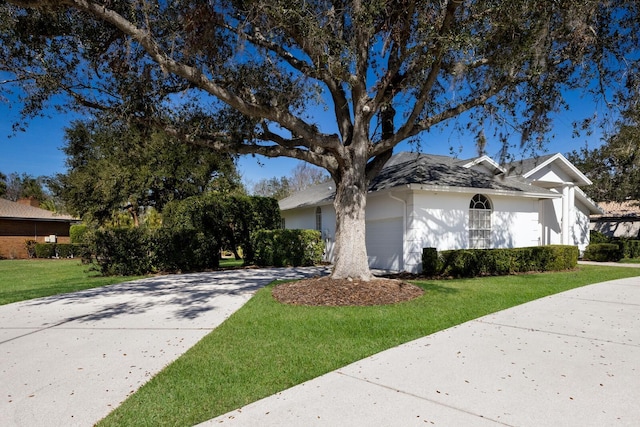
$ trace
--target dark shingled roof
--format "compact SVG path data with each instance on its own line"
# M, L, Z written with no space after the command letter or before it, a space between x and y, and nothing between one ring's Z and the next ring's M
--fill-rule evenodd
M466 168L461 165L467 163L454 158L417 153L403 152L392 157L380 173L371 183L370 191L378 191L413 184L420 184L437 186L486 189L505 191L514 191L525 192L533 189L529 184L515 177L495 177L470 168ZM536 186L535 191L540 190Z
M529 192L554 196L556 194L545 189L533 186L519 176L492 176L470 168L463 167L468 161L443 156L418 153L403 152L393 156L370 185L369 192L374 192L414 184L442 187L473 188L474 189L524 193ZM290 196L280 201L280 208L284 210L308 206L313 206L330 203L335 195L334 183L325 183L320 185L311 187Z
M509 174L523 175L531 171L545 162L557 154L549 154L543 156L516 161L508 164L506 168Z

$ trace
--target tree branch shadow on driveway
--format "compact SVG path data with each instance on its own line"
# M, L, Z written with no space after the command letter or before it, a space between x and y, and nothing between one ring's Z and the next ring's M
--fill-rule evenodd
M193 320L215 310L226 309L216 298L250 295L275 280L297 279L327 275L330 271L328 267L303 267L294 268L244 269L171 275L148 278L27 301L25 304L30 307L59 304L74 311L72 315L60 319L59 325L73 321L90 322L116 318L126 315L142 315L158 309L165 310L158 315L168 321L167 315L174 319Z

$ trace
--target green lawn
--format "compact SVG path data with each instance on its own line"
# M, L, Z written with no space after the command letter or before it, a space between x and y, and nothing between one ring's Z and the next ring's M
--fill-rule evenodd
M98 272L89 271L90 266L81 264L80 260L74 259L55 260L51 259L32 259L28 260L0 260L0 305L25 300L103 286L135 279L137 277L100 277Z
M552 294L588 284L619 278L640 275L640 269L615 267L581 266L578 270L569 272L524 275L461 280L425 281L414 282L426 291L424 296L410 302L386 306L364 307L307 307L285 306L273 300L270 287L260 290L247 304L180 358L151 380L99 424L103 426L191 426L383 350L487 314Z
M220 260L219 265L220 268L225 269L234 268L238 268L243 266L244 260L240 259L241 260L236 260L233 258L225 258Z

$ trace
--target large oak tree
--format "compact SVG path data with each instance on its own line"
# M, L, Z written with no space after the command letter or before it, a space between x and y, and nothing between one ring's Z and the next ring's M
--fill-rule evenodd
M484 140L483 129L491 123L506 123L522 136L523 143L539 144L550 125L550 114L566 107L562 95L568 90L587 86L606 95L622 79L635 74L638 40L638 6L636 1L548 0L445 0L435 1L389 0L0 0L1 68L23 92L27 115L41 108L49 100L67 99L77 108L106 109L133 120L145 120L191 142L238 153L293 157L326 169L336 184L335 208L337 214L335 278L370 278L365 245L365 211L367 187L400 142L416 138L438 124L463 116ZM322 110L322 103L331 116L330 127L312 114ZM172 113L183 121L181 126L170 126L160 118Z

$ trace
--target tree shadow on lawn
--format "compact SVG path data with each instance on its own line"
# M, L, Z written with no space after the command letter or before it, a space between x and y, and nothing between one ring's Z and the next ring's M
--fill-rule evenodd
M452 287L443 286L435 283L419 281L418 284L423 290L424 288L425 293L429 293L450 294L460 293L460 290Z
M30 307L61 305L61 315L66 311L74 311L73 315L66 317L61 323L73 321L88 322L117 318L123 316L151 314L157 310L158 321L176 319L193 320L216 310L228 309L223 300L229 297L249 295L275 280L299 279L328 275L330 270L326 267L305 267L296 268L244 269L171 275L148 278L27 301L24 303Z

